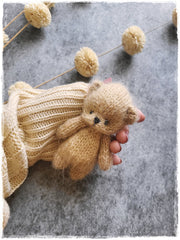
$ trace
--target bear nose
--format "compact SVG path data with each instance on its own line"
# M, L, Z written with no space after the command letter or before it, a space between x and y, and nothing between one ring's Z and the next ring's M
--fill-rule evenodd
M94 120L94 124L96 124L100 122L100 119L97 117L95 117Z

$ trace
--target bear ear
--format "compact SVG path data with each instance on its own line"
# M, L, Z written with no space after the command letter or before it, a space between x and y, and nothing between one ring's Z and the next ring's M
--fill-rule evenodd
M126 112L124 120L125 120L126 124L132 124L137 121L138 117L137 112L135 107L131 106L129 106Z
M99 81L100 80L95 80L91 85L89 88L88 94L93 92L94 91L95 91L103 85L103 82Z

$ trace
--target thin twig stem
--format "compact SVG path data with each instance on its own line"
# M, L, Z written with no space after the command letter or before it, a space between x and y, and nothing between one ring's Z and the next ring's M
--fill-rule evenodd
M5 31L9 25L11 25L18 17L24 13L24 10L22 10L19 14L12 19L3 29Z
M23 27L10 39L3 47L3 49L7 46L20 34L29 24L30 23L27 23L23 26L25 27Z

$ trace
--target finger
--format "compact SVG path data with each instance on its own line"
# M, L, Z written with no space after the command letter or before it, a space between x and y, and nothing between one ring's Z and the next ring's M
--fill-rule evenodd
M113 154L113 165L117 165L122 163L122 160L115 154Z
M129 126L127 125L122 129L121 130L121 131L125 131L125 132L128 136L129 132Z
M123 144L127 142L128 140L128 132L127 132L122 129L122 130L119 131L116 135L116 139L118 142Z
M110 144L110 151L113 153L117 153L121 151L121 147L119 142L117 140L113 140Z
M144 121L145 119L145 115L138 109L137 108L138 116L138 120L137 121L138 123Z

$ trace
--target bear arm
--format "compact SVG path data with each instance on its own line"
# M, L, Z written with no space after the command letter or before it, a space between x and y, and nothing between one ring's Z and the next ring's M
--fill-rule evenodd
M100 148L98 158L98 162L100 169L105 171L109 169L112 165L113 160L112 158L112 154L111 154L109 146L110 146L110 140L111 142L110 136L103 135L101 139Z
M82 128L86 127L86 125L84 121L81 116L79 116L69 119L63 124L59 126L56 133L58 138L60 139L64 139L69 137L70 136L71 136Z

